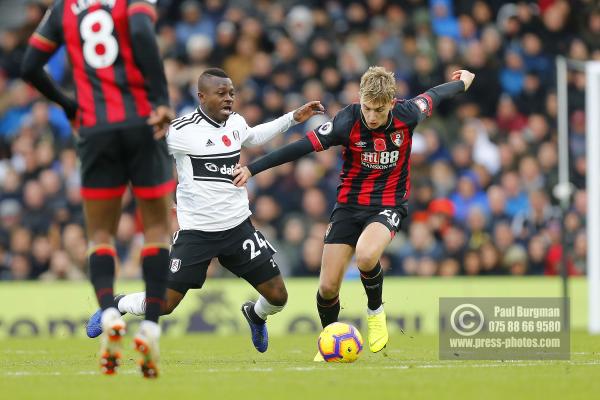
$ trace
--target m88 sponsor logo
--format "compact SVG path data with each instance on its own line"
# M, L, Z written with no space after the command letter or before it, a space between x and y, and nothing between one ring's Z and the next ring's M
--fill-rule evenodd
M399 151L395 150L393 151L371 152L361 152L361 163L365 166L371 168L382 169L386 169L395 166L398 160L399 156Z

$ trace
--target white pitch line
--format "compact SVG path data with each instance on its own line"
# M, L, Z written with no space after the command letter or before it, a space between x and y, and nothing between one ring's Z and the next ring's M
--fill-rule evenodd
M45 350L3 350L2 353L7 354L23 354L27 355L32 354L46 354L49 352Z
M600 366L600 360L596 361L560 361L556 363L536 362L526 362L516 361L487 363L468 364L458 363L451 361L444 363L425 363L418 365L384 365L376 366L372 365L359 367L363 370L399 370L422 369L443 369L466 368L496 368L519 367L560 366ZM97 371L86 370L71 373L55 372L10 371L0 374L0 376L13 377L48 376L97 375L102 375ZM197 372L221 373L226 372L273 372L274 368L260 368L220 368L198 369ZM314 366L309 366L305 367L290 367L278 369L278 370L303 372L322 371L339 371L336 367L326 368ZM120 370L117 374L126 375L140 374L137 369Z

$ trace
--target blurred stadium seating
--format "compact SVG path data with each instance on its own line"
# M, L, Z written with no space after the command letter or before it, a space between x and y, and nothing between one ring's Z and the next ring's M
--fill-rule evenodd
M477 75L470 92L440 106L431 119L419 125L413 139L410 214L382 261L388 275L556 275L562 252L562 235L566 235L570 275L586 274L586 233L584 75L573 71L569 76L571 178L576 187L571 210L563 217L550 191L557 182L556 106L554 57L560 53L576 60L600 59L600 8L592 0L545 0L508 3L497 0L411 0L319 1L159 0L158 38L169 84L171 102L181 115L195 106L196 79L204 67L224 67L237 87L236 109L252 125L267 121L310 100L320 99L327 109L326 119L357 98L358 79L369 65L382 65L396 73L399 98L408 98L446 80L452 70L464 67ZM27 38L40 21L50 0L21 3L20 18L0 18L0 280L76 280L85 278L85 243L75 144L62 110L44 100L18 78L19 65ZM335 149L259 174L249 184L255 224L279 250L279 263L286 276L318 276L322 241L338 183L339 157ZM121 278L139 277L140 223L130 194L125 196L117 243ZM314 118L261 148L245 151L245 162L296 138L322 121ZM67 60L62 50L49 63L48 70L63 86L73 89ZM212 268L212 275L224 275L223 269Z

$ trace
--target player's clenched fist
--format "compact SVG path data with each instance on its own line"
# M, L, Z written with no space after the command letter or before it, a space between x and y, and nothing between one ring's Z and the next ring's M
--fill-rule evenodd
M465 87L465 91L467 91L473 81L476 75L467 70L457 70L452 73L452 80L462 80L464 83Z

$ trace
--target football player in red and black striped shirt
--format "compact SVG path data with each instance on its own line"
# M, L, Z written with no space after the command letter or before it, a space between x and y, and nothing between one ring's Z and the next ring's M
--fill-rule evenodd
M156 377L160 328L157 323L164 300L169 258L169 229L168 224L171 193L175 186L170 159L164 139L164 134L174 114L168 104L167 84L154 35L155 7L156 0L56 0L31 38L22 64L22 75L46 97L62 106L78 135L77 146L81 161L82 189L88 239L90 243L89 256L90 275L102 313L103 336L101 351L101 366L104 373L113 374L118 364L120 340L125 330L125 324L115 306L113 291L116 252L113 244L121 210L121 197L130 182L137 199L144 223L145 245L142 251L143 276L146 283L146 318L135 338L136 346L142 354L142 370L145 377ZM54 52L64 43L71 63L76 92L76 101L63 93L45 72L43 67Z
M322 125L301 139L263 157L245 167L237 169L234 184L243 185L249 177L269 168L297 159L313 151L322 151L336 145L343 145L343 163L336 203L325 238L317 300L317 307L323 328L337 320L340 309L339 292L342 280L350 259L355 255L361 277L368 299L368 332L370 350L374 352L382 350L389 341L382 301L383 272L378 260L400 226L401 221L407 214L407 202L410 191L410 166L409 162L413 130L419 122L429 116L441 100L451 97L468 89L475 75L465 70L455 71L452 77L454 81L437 86L410 100L398 100L394 99L396 86L393 74L380 67L372 67L361 77L360 90L360 104L349 105L338 113L333 120Z

